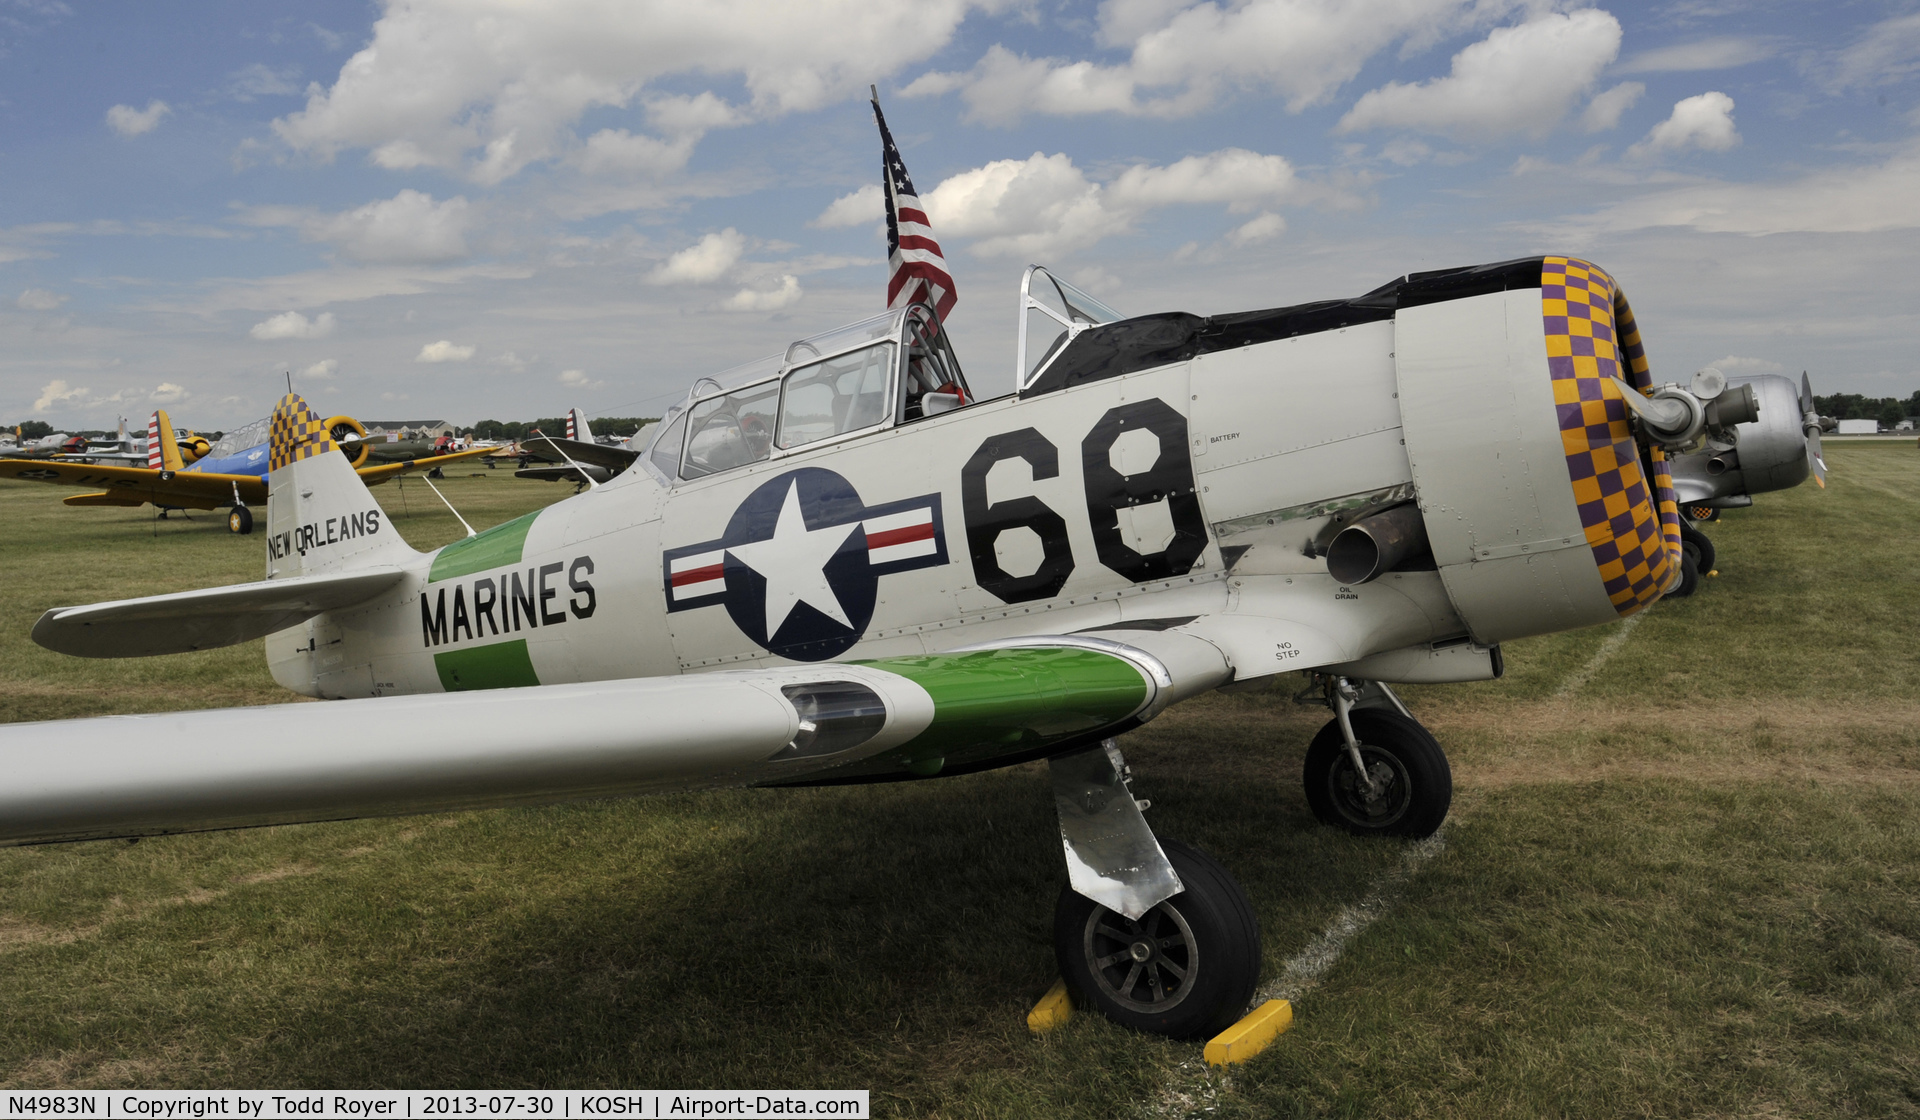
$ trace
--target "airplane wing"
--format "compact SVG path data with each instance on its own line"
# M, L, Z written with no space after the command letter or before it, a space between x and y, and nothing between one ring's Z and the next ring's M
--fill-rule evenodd
M565 463L570 459L577 464L601 467L616 475L624 470L640 457L640 453L622 448L562 438L555 438L542 435L524 440L521 445L524 450L548 462Z
M606 482L612 475L602 468L589 464L578 466L554 463L522 468L515 472L516 478L544 481L559 481L584 483L590 478L595 482Z
M53 746L39 724L0 725L0 844L21 844L550 802L683 789L933 776L1078 749L1145 722L1178 698L1220 683L1230 675L1221 657L1196 639L1147 633L1139 646L1080 636L1028 640L1031 644L857 663L822 663L709 674L335 701L322 708L287 705L62 721ZM127 615L176 596L102 606ZM380 735L341 735L341 728L370 728ZM482 730L449 736L449 726Z
M489 447L478 447L442 455L365 467L356 469L362 481L368 485L375 485L407 473L428 471L460 461L484 456L496 449Z
M41 460L0 459L0 477L101 490L106 494L124 496L116 502L97 494L78 495L67 504L115 504L136 505L148 502L176 508L211 509L232 505L236 487L241 500L252 505L266 502L266 486L263 477L190 471L164 471L147 468Z
M55 651L85 658L147 656L216 648L244 642L302 622L324 611L352 606L385 591L406 575L400 568L371 568L339 573L292 577L45 611L32 630L35 642Z

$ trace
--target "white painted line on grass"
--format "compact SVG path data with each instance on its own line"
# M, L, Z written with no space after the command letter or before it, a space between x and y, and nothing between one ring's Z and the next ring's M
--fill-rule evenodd
M1296 1004L1323 979L1338 961L1347 944L1390 911L1406 884L1422 867L1445 850L1446 823L1433 835L1409 846L1399 862L1375 878L1360 901L1339 910L1327 927L1284 965L1280 977L1257 992L1249 1007L1257 1007L1271 999L1286 999ZM1156 1119L1202 1115L1217 1106L1220 1092L1229 1082L1231 1071L1208 1066L1198 1054L1176 1066L1173 1078L1152 1101L1143 1104L1142 1115Z
M1553 699L1565 699L1583 687L1618 651L1626 642L1635 628L1652 608L1648 607L1626 618L1615 632L1607 638L1589 661L1565 681L1553 695Z

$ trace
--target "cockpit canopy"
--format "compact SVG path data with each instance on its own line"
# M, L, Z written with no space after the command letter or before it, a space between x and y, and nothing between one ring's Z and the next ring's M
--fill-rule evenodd
M688 480L782 456L804 448L914 421L975 403L948 338L931 306L918 303L791 343L786 350L695 382L685 402L667 412L648 451L648 462L667 480ZM1024 389L1073 338L1086 329L1125 318L1099 300L1039 266L1031 266L1022 278L1016 385Z
M670 411L649 451L649 461L666 479L693 479L787 454L799 449L938 414L974 402L950 343L931 308L917 304L792 343L785 351L696 382L685 403Z

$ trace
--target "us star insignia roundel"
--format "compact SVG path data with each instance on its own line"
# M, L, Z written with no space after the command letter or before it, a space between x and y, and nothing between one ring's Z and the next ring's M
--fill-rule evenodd
M745 636L776 655L800 661L822 661L843 653L859 641L873 617L880 576L948 563L938 492L872 507L865 505L851 483L834 471L803 467L760 484L736 509L721 538L668 550L663 554L663 577L670 612L722 605Z

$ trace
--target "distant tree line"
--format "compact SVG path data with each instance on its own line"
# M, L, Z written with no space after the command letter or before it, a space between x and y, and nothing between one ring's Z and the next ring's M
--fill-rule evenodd
M1909 417L1920 417L1920 390L1916 392L1904 399L1894 397L1874 398L1858 394L1841 393L1815 397L1816 410L1823 416L1839 419L1876 419L1883 428L1890 429Z
M552 417L523 422L517 421L504 422L492 419L480 420L470 427L473 437L490 440L521 440L536 430L550 436L564 436L566 431L566 417ZM642 426L658 418L645 417L589 417L589 423L596 437L609 435L624 438L632 435Z

